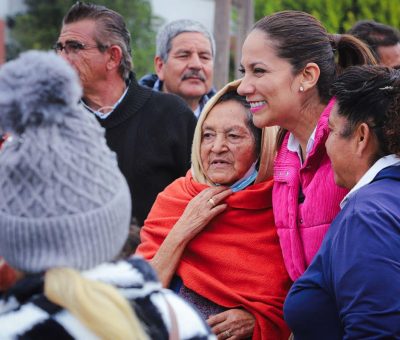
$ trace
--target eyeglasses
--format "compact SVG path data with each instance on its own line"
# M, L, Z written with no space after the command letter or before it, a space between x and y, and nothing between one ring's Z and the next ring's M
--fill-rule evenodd
M98 44L96 45L92 45L86 44L76 41L67 41L64 45L60 42L57 42L53 47L54 51L58 54L62 52L64 50L66 54L67 54L71 53L76 54L80 51L85 50L96 48L103 52L107 49L107 46Z

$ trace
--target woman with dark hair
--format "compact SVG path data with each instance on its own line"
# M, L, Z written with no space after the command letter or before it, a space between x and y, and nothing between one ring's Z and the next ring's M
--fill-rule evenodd
M245 96L251 107L254 124L259 127L279 125L281 129L278 134L277 145L278 152L274 165L274 180L273 199L275 220L286 266L290 276L294 280L301 276L314 257L331 222L339 210L339 203L347 192L334 184L332 169L324 146L328 133L327 121L334 103L329 93L330 86L341 69L353 64L375 64L375 60L366 45L350 35L330 35L322 25L312 16L306 13L297 11L283 11L268 16L257 22L245 41L242 51L242 66L243 78L237 92ZM335 55L339 62L335 64Z
M333 84L333 94L337 100L329 120L330 133L326 143L327 152L331 160L336 184L350 191L341 202L342 209L333 222L317 255L302 277L295 282L285 303L285 318L297 339L396 339L400 337L400 207L399 203L400 191L400 70L375 66L351 67Z
M290 281L284 265L272 212L272 163L275 145L276 129L270 128L261 135L261 130L253 125L248 103L236 91L239 82L233 82L220 91L208 102L199 119L195 132L192 150L192 168L185 177L178 179L159 194L141 231L141 243L137 249L155 268L164 286L169 286L197 307L219 339L288 339L289 331L283 320L282 309Z

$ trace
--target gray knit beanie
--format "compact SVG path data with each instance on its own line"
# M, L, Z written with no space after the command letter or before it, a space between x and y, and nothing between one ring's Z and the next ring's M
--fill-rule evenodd
M114 258L120 251L128 234L131 204L128 186L117 165L116 155L107 148L103 130L94 117L83 110L79 103L82 92L77 74L63 59L52 52L29 51L0 67L0 126L2 130L11 133L11 140L7 140L0 152L0 254L12 267L28 273L37 273L53 267L65 266L80 269L87 269Z

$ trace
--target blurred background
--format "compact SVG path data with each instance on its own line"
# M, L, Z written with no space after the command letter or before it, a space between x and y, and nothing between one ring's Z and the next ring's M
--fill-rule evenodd
M188 18L200 21L214 33L217 45L217 52L215 62L215 87L219 88L228 81L238 77L237 71L240 58L240 48L245 37L254 22L266 15L280 10L293 9L305 11L317 17L331 33L344 33L357 21L363 19L371 19L400 29L400 0L97 0L92 2L104 5L121 13L124 17L132 36L132 42L134 69L138 77L153 71L153 60L155 49L155 36L158 29L163 24L176 19ZM15 57L22 51L29 49L50 49L57 39L63 15L76 0L0 0L0 64Z

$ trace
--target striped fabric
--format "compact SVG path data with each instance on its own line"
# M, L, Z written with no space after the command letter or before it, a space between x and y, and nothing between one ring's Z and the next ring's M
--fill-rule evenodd
M171 291L162 288L152 269L145 261L138 257L133 257L128 260L103 264L91 270L82 272L83 277L104 282L115 286L120 292L125 297L131 302L144 328L151 339L168 339L172 323L166 300L172 308L177 320L180 339L215 339L205 322L189 304ZM77 319L67 311L52 303L43 294L43 275L31 275L20 281L5 294L0 297L0 339L82 339L89 340L98 338Z

